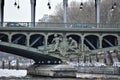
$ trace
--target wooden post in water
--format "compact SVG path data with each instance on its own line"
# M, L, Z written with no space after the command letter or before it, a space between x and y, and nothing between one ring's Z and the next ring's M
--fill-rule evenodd
M84 64L86 61L86 56L84 54L83 59Z
M89 55L89 62L92 63L92 58L91 57L93 56Z
M104 52L103 56L104 55L103 61L106 65L107 63L107 58L106 60L107 56L105 52Z
M109 51L107 52L109 61L109 65L112 65L113 63L113 59L111 53Z
M5 61L3 59L2 64L2 69L6 68L5 67Z
M19 60L17 58L16 64L16 68L18 71L19 67Z
M11 61L9 59L8 64L8 69L11 69L11 64L10 63Z
M115 55L116 53L116 57L118 60L119 63L120 61L120 54L117 53L119 53L118 50L114 50Z
M96 61L99 62L98 54L96 52Z

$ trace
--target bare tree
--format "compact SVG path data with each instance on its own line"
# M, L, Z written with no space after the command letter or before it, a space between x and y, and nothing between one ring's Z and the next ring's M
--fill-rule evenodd
M83 9L80 10L80 4L81 3L77 2L74 1L69 4L67 11L67 19L68 23L95 23L95 2L94 0L90 0L86 2L85 2L83 6ZM108 0L110 1L106 0L102 0L101 2L100 9L101 12L100 15L101 13L100 17L101 23L118 23L120 22L120 18L119 13L120 15L120 9L119 9L120 7L119 2L120 4L120 0ZM63 23L63 5L61 2L60 4L56 6L55 15L54 15L50 18L50 22L57 22L55 23L59 22ZM116 7L114 7L114 10L111 10L112 6L113 6L116 5Z

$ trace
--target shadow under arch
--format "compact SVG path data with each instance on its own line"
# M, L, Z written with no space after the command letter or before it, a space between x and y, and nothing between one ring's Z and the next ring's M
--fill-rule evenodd
M21 34L15 34L11 36L13 37L12 38L11 42L16 44L25 45L26 45L26 39L27 41L26 36L27 35Z
M8 35L1 33L0 34L0 40L6 42L10 41L8 39Z
M38 48L39 46L43 46L45 43L45 37L43 35L39 34L34 34L30 36L30 47Z
M85 35L84 42L85 46L86 46L91 50L98 49L99 47L99 43L100 45L99 41L99 37L95 35L87 35L86 37Z
M108 47L117 46L118 45L118 41L116 36L112 35L107 35L103 37L102 44L103 49L104 48Z

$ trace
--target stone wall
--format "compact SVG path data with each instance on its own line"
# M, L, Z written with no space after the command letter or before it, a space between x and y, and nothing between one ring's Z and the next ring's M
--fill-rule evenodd
M120 68L118 67L78 67L77 70L79 73L84 73L97 74L102 74L115 75L120 75Z

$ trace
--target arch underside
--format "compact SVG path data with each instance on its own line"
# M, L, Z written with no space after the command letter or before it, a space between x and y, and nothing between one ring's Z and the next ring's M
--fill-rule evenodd
M100 44L99 36L90 34L91 35L88 35L84 36L84 41L83 39L84 43L83 44L89 48L91 50L97 49L100 48ZM31 35L30 34L29 45L31 47L38 48L40 46L44 46L45 44L45 36L41 34L36 34L38 33ZM113 35L108 34L108 35L103 36L102 38L102 42L101 46L102 45L101 47L104 48L108 47L117 46L118 44L118 37L117 37ZM23 45L27 45L26 39L27 41L27 36L21 33L18 33L17 35L17 33L11 36L11 42L17 44ZM78 45L81 45L82 41L81 43L82 39L81 41L81 36L80 36L76 34L70 34L65 37L67 38L72 37L73 39L77 41ZM0 40L6 42L10 41L9 40L9 35L2 33L0 33ZM54 34L50 35L48 37L47 43L48 45L51 44L52 41L54 37ZM58 36L64 36L59 34L58 34Z

